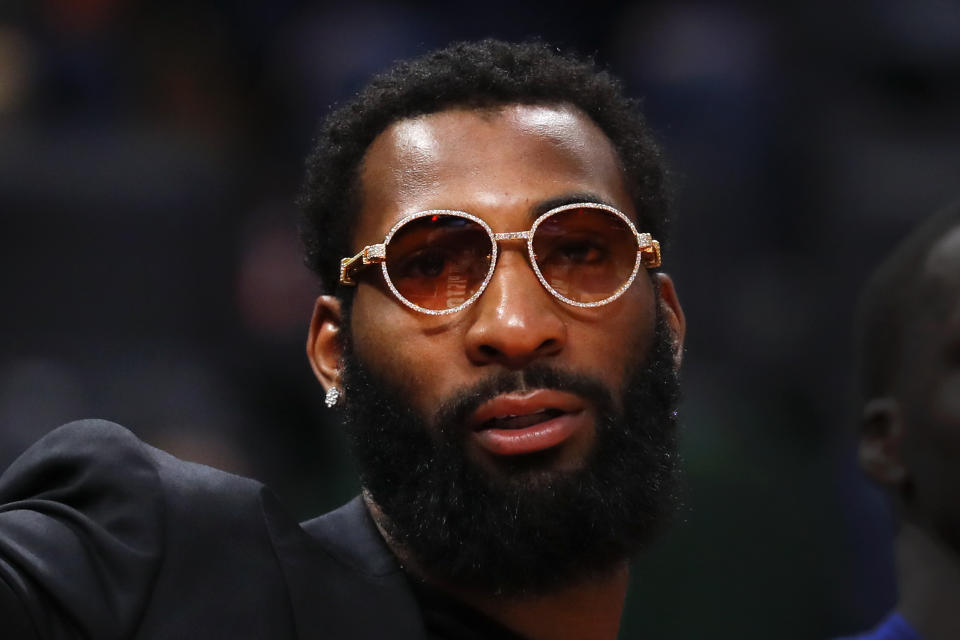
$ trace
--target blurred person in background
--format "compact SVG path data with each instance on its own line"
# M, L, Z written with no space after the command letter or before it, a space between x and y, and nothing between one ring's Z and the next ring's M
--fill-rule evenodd
M647 545L675 504L677 378L686 324L671 279L660 270L660 244L669 234L664 163L635 102L624 97L618 81L587 63L558 54L545 45L485 42L457 45L396 66L327 118L308 163L302 230L309 262L322 280L306 350L330 407L342 410L350 447L359 469L363 495L333 512L299 525L259 483L171 457L109 422L85 421L61 427L28 450L0 478L0 609L7 638L89 637L102 638L615 638L627 588L629 559Z
M895 543L899 598L895 609L872 631L856 637L865 640L945 640L960 637L960 476L960 318L960 201L927 220L900 244L874 274L863 293L860 305L860 378L863 406L859 451L860 465L869 477L888 491L899 524Z

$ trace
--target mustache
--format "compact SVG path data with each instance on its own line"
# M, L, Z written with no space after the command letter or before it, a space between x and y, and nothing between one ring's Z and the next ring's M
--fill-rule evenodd
M470 416L484 403L500 395L540 389L548 389L571 393L582 397L593 404L599 415L608 414L614 405L613 395L606 385L591 376L577 374L544 364L534 364L522 370L500 372L457 392L441 404L434 415L432 427L445 436L455 438L463 433Z

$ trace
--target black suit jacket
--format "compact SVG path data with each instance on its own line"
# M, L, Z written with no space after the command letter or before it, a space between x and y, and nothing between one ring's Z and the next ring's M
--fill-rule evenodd
M427 638L421 613L404 573L381 538L359 497L338 510L300 525L286 514L269 491L257 482L178 459L147 445L117 424L92 420L73 423L55 430L28 450L0 478L0 635L7 640L33 638L153 639L157 638L306 639Z

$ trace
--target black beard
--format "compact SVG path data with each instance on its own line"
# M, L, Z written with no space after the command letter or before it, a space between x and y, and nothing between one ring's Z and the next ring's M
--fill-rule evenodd
M344 373L347 431L362 485L386 517L381 523L390 537L412 556L418 569L437 581L508 595L544 593L611 572L646 545L674 507L677 470L676 432L679 391L672 334L658 312L655 335L648 352L630 367L620 402L597 380L537 363L521 371L500 373L458 394L439 409L433 421L424 418L405 399L396 386L382 380L352 353L349 339L345 340ZM537 388L574 392L594 404L597 416L595 446L580 470L549 471L550 451L526 456L492 472L469 458L465 445L467 417L481 404L502 393Z

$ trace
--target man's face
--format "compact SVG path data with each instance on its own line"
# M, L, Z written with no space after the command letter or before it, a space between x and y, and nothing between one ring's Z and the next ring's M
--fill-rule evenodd
M365 487L387 518L382 525L432 571L448 571L448 578L501 589L539 587L609 566L638 545L665 508L675 464L673 452L676 358L683 334L683 318L669 279L659 275L659 288L642 272L622 297L598 308L578 308L560 302L544 289L528 262L523 241L505 241L489 286L473 305L451 315L433 316L413 311L397 301L374 269L361 278L345 328L344 379L352 439ZM566 202L603 201L638 221L611 143L589 118L572 108L515 105L489 111L449 110L395 123L376 139L366 155L361 175L361 203L353 249L382 241L389 228L406 215L430 209L464 210L485 220L495 233L527 230L542 211Z
M380 376L397 384L406 397L424 416L433 416L446 399L496 373L519 370L539 362L600 380L611 391L620 392L631 356L647 351L654 329L656 295L650 279L641 274L623 297L602 307L582 309L560 303L543 288L528 262L523 241L503 242L492 280L477 303L451 316L427 316L400 305L382 282L358 287L353 307L351 332L356 356L375 367ZM366 156L362 173L362 196L354 248L382 241L387 231L403 216L428 209L458 209L481 217L496 232L527 230L547 203L590 200L608 202L636 220L614 149L603 133L585 116L569 108L517 105L490 112L451 110L395 123L374 141ZM502 412L529 414L556 405L579 415L563 442L556 446L553 464L558 468L578 468L594 439L592 408L562 395L532 399L515 394L502 400ZM487 467L497 467L509 445L498 448L479 432L467 442L472 458ZM495 405L478 418L500 411Z
M928 519L955 548L960 549L960 473L956 462L960 457L960 227L956 227L933 247L924 265L920 297L913 322L909 328L902 385L904 389L906 426L903 447L904 462L910 473L913 510Z

